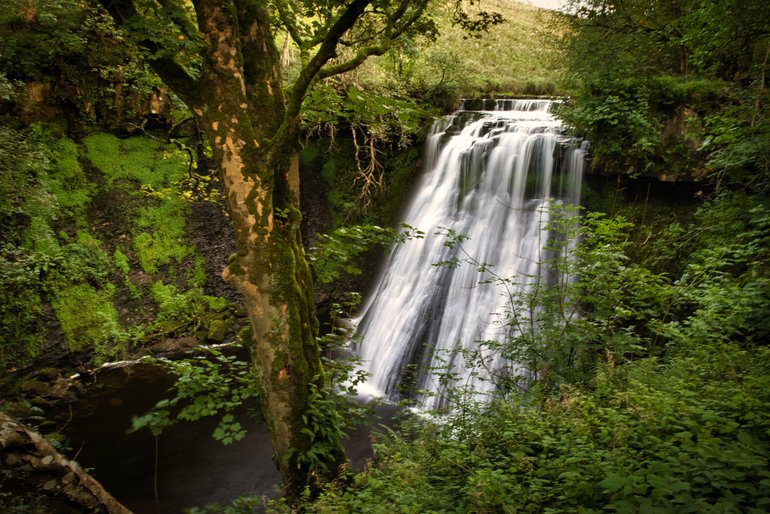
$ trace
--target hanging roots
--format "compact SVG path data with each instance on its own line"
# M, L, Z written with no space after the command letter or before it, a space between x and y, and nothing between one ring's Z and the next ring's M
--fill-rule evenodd
M321 137L325 136L329 138L328 150L332 150L337 147L336 142L337 127L335 123L331 122L318 122L307 129L305 139L306 143L308 141L313 137Z
M359 145L355 127L351 127L356 158L357 172L354 183L358 190L357 201L359 208L362 212L366 212L370 206L375 195L381 193L384 189L384 168L377 159L377 154L381 152L377 149L375 144L377 139L375 135L364 132L364 140L362 145ZM363 151L364 157L360 158Z

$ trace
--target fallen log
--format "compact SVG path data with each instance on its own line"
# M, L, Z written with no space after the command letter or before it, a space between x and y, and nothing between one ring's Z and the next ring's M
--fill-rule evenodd
M0 410L0 468L11 473L15 482L22 482L29 491L35 491L36 495L49 497L55 502L64 503L76 511L103 514L132 514L129 510L109 494L100 483L83 470L78 463L63 456L41 435Z

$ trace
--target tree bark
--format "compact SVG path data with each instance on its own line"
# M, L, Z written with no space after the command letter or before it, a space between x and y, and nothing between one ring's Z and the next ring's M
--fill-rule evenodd
M200 0L195 3L198 21L205 38L204 65L199 87L207 94L190 103L211 143L214 160L221 171L228 209L235 231L237 249L223 275L236 287L244 299L252 326L251 353L261 393L262 408L272 439L276 464L281 472L286 495L297 497L307 487L313 489L317 478L333 476L346 459L336 431L314 431L311 414L318 413L310 404L313 391L325 394L326 384L316 341L317 325L312 297L313 285L300 235L299 186L298 160L294 145L287 143L278 148L270 140L283 120L285 111L279 73L280 57L271 35L267 13L253 3L236 1L237 11L222 8L219 2ZM306 459L311 448L318 459Z
M82 512L110 514L131 514L131 512L105 491L102 485L85 472L75 461L66 459L41 435L4 413L0 411L0 460L4 469L12 470L14 479L23 481L32 490L36 491L40 494L60 500Z
M327 5L317 1L322 29L304 41L293 17L299 4L279 1L272 3L301 50L303 67L293 86L284 90L281 80L280 56L274 40L267 3L253 0L192 0L197 25L170 18L164 28L179 31L188 39L202 37L200 73L191 73L173 57L174 49L160 48L156 38L139 27L153 24L131 0L98 0L117 22L133 33L138 45L146 50L149 64L162 80L188 105L211 144L214 160L221 172L228 211L235 230L236 252L223 274L243 295L252 324L251 351L261 393L262 408L272 437L275 461L283 477L286 494L296 497L308 487L313 490L319 479L333 477L345 461L337 415L333 410L316 340L317 327L311 275L301 241L300 226L298 157L300 110L306 93L317 80L352 69L370 55L381 55L404 31L414 31L428 0L403 0L372 6L374 0L353 0ZM358 44L367 43L348 61L330 65L341 39L368 10L383 26L374 39L364 32ZM302 9L302 17L315 4L311 2Z

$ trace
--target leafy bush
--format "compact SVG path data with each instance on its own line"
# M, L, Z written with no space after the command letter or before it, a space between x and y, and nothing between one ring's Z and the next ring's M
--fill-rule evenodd
M59 215L72 221L77 225L84 226L83 212L95 193L96 185L88 180L79 161L79 150L77 144L69 138L58 133L57 129L37 122L30 129L31 139L46 149L50 166L47 175L44 180L45 186L56 198L59 210Z
M103 329L108 335L113 327L108 320L105 326L87 320L83 325L73 321L67 305L68 293L61 292L80 285L98 289L106 284L111 265L99 241L85 230L78 230L73 241L66 233L55 234L54 226L62 226L65 221L77 225L84 225L83 213L94 191L94 185L88 181L79 163L77 147L74 142L61 136L52 127L37 124L21 132L0 126L0 157L1 191L0 215L4 224L0 290L5 299L0 314L4 344L2 363L23 362L37 355L48 328L44 325L43 304L61 294L58 313L64 317L65 337L73 347L82 348ZM107 320L113 315L102 309ZM85 292L76 290L73 294L83 296ZM91 296L92 303L103 303ZM77 310L76 299L71 308Z
M3 242L47 249L57 246L49 225L55 217L58 210L58 203L55 196L44 185L53 166L43 144L36 142L25 133L0 126L0 220L4 229L1 237Z
M196 316L196 304L199 303L200 295L197 291L191 291L184 293L180 293L174 285L166 284L160 281L157 281L152 284L151 290L153 296L159 307L157 319L161 321L176 321L180 323L187 321L192 321Z
M378 447L376 464L355 479L353 489L331 487L311 509L316 512L629 512L764 512L770 505L770 440L766 428L770 422L764 406L768 400L768 350L762 348L758 354L728 345L709 349L665 365L654 359L641 360L622 370L607 368L597 375L596 393L568 387L541 406L502 401L485 408L468 409L437 424L413 418L401 432L386 434Z
M313 265L317 280L323 283L329 283L340 278L341 274L359 275L363 272L358 264L361 255L375 246L381 246L390 244L396 240L396 234L392 229L366 225L357 225L337 229L328 234L323 234L319 237L315 247L311 249L309 259Z
M770 262L770 207L765 198L739 193L721 195L700 209L696 215L699 221L698 248L692 255L683 275L677 285L682 291L680 308L691 314L675 327L678 337L688 345L698 345L702 340L739 341L748 344L764 344L770 334L770 274L767 267Z
M3 342L0 346L0 367L9 367L37 356L43 335L42 286L40 278L44 261L40 256L28 250L10 245L1 245L0 250L0 290L4 299L0 304L0 338Z
M535 386L526 391L516 388L489 403L481 403L457 391L454 411L438 420L422 417L409 418L400 429L381 435L375 462L364 473L352 475L350 483L331 484L319 500L306 508L315 512L673 512L766 512L770 507L770 356L767 340L770 212L765 199L740 193L724 194L704 204L696 215L697 225L688 227L692 248L681 277L671 282L628 259L630 223L590 214L582 218L580 244L566 257L563 239L556 237L545 265L575 272L573 279L561 285L542 283L537 295L518 300L524 305L537 300L538 329L488 348L534 364ZM570 216L556 216L550 229L561 234L579 230ZM580 306L580 314L569 318L559 304L566 297ZM495 279L503 286L514 287L513 280ZM459 235L450 243L463 244Z
M52 295L60 288L66 288L68 284L88 283L95 286L100 286L108 283L108 277L112 269L112 264L100 241L85 231L77 231L75 241L62 245L59 252L53 258L53 262L57 265L50 269L47 278L47 287Z
M172 389L176 393L172 398L159 401L150 412L133 420L133 431L148 427L156 436L169 426L179 421L193 421L207 416L220 415L219 422L213 434L214 438L226 445L239 440L245 436L246 432L242 425L235 418L235 410L248 403L256 404L258 392L248 363L214 349L207 349L205 354L188 359L172 360L160 358L150 361L156 364L161 365L178 377Z

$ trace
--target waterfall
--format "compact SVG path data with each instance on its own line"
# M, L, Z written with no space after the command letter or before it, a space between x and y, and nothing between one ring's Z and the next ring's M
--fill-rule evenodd
M538 278L548 238L547 228L551 202L578 203L585 151L579 143L563 136L561 123L551 112L552 100L502 100L463 104L460 110L435 122L425 147L425 174L409 206L404 222L426 234L423 239L412 239L393 247L386 267L358 322L356 350L370 373L369 385L380 394L397 399L406 383L423 409L447 407L447 383L430 370L455 378L455 384L484 395L493 392L489 372L517 363L506 363L501 356L488 355L482 368L470 365L464 355L478 347L478 341L503 341L510 327L504 322L511 307L511 293L489 279L514 277L517 289ZM460 244L453 244L447 233L461 236ZM461 263L471 259L476 265Z

